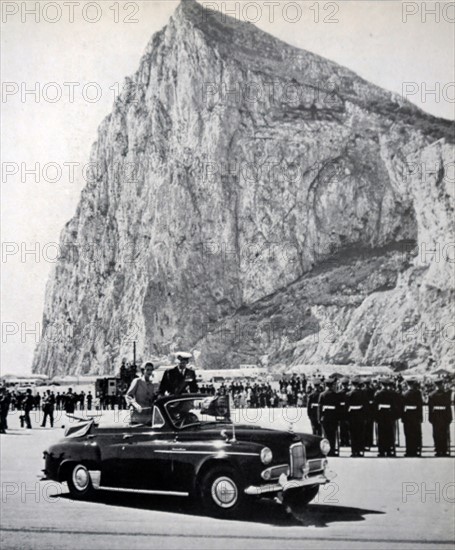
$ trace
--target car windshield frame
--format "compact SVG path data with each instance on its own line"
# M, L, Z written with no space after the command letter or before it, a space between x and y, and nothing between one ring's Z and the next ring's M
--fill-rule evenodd
M171 411L169 410L168 406L178 402L189 401L200 401L202 402L208 398L206 397L196 397L192 396L192 397L185 398L179 397L175 399L171 399L164 404L164 408L173 428L180 430L185 429L189 427L200 426L204 426L210 424L221 424L232 423L228 419L220 420L214 416L206 414L202 415L212 420L202 421L198 418L199 421L188 424L184 426L177 426L174 421L174 418Z
M151 426L152 429L160 429L164 427L165 427L166 423L165 419L159 407L155 405L153 407Z

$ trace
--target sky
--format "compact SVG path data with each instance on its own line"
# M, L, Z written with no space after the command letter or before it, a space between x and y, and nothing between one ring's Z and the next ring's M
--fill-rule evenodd
M1 315L2 329L1 373L29 374L41 323L46 283L55 260L60 233L64 225L74 214L84 182L81 172L88 159L99 123L111 111L114 98L127 76L135 72L150 37L167 23L179 2L173 0L134 2L104 0L91 2L2 2L1 44L2 114L1 145L2 181L1 185L2 241ZM370 82L400 94L405 90L407 98L431 114L451 119L455 118L454 2L403 2L399 0L318 2L258 1L203 2L256 25L286 42L321 55L349 68ZM29 171L38 168L36 177ZM31 13L36 4L39 10Z

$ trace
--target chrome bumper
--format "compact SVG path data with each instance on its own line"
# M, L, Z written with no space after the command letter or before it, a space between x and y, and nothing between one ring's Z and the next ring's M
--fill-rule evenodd
M281 475L277 483L260 485L261 486L248 486L244 492L249 495L259 495L269 493L280 492L307 486L322 485L327 483L336 477L336 473L330 470L326 469L323 473L311 476L306 476L301 479L290 479L284 474Z

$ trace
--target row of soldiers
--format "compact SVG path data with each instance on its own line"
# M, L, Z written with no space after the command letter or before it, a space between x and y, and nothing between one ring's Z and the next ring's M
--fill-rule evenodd
M385 377L380 380L379 389L375 390L369 381L362 381L360 377L342 380L340 390L336 389L337 378L329 377L324 382L326 388L323 392L322 383L318 378L312 381L314 389L309 395L307 407L314 434L326 436L331 445L331 455L339 455L339 446L346 446L350 444L353 457L364 456L364 452L373 446L374 425L377 425L377 436L378 456L396 457L396 436L397 420L402 419L406 443L406 456L421 456L422 444L423 399L418 381L414 379L407 380L407 389L401 393L395 390L395 382L390 378ZM440 378L435 381L436 388L430 394L428 400L429 420L433 427L433 434L436 456L448 456L450 452L450 424L452 420L451 393L444 388L444 380Z
M16 410L21 411L21 415L19 416L21 427L32 429L32 424L30 414L33 410L38 410L41 408L44 414L41 426L45 427L48 419L51 427L54 427L54 410L63 410L67 413L72 414L78 405L83 409L86 401L88 410L91 410L93 397L90 390L87 395L82 391L80 394L74 393L70 387L67 392L57 393L57 396L52 390L46 390L42 396L38 393L34 396L30 387L24 393L20 392L9 392L4 386L0 386L0 433L5 433L8 426L7 418L10 410Z

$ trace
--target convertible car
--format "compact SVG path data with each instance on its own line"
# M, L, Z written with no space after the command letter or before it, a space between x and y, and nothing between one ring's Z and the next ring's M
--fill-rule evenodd
M67 483L72 497L86 499L96 490L125 491L193 497L200 502L208 514L220 517L235 517L250 498L275 497L296 515L303 513L306 505L315 498L321 485L330 481L336 475L328 469L327 455L330 450L329 442L321 437L248 425L234 425L230 419L228 398L191 394L158 398L150 412L150 421L140 424L133 424L127 420L107 426L98 425L94 419L85 420L67 428L64 438L44 451L45 466L43 478Z

